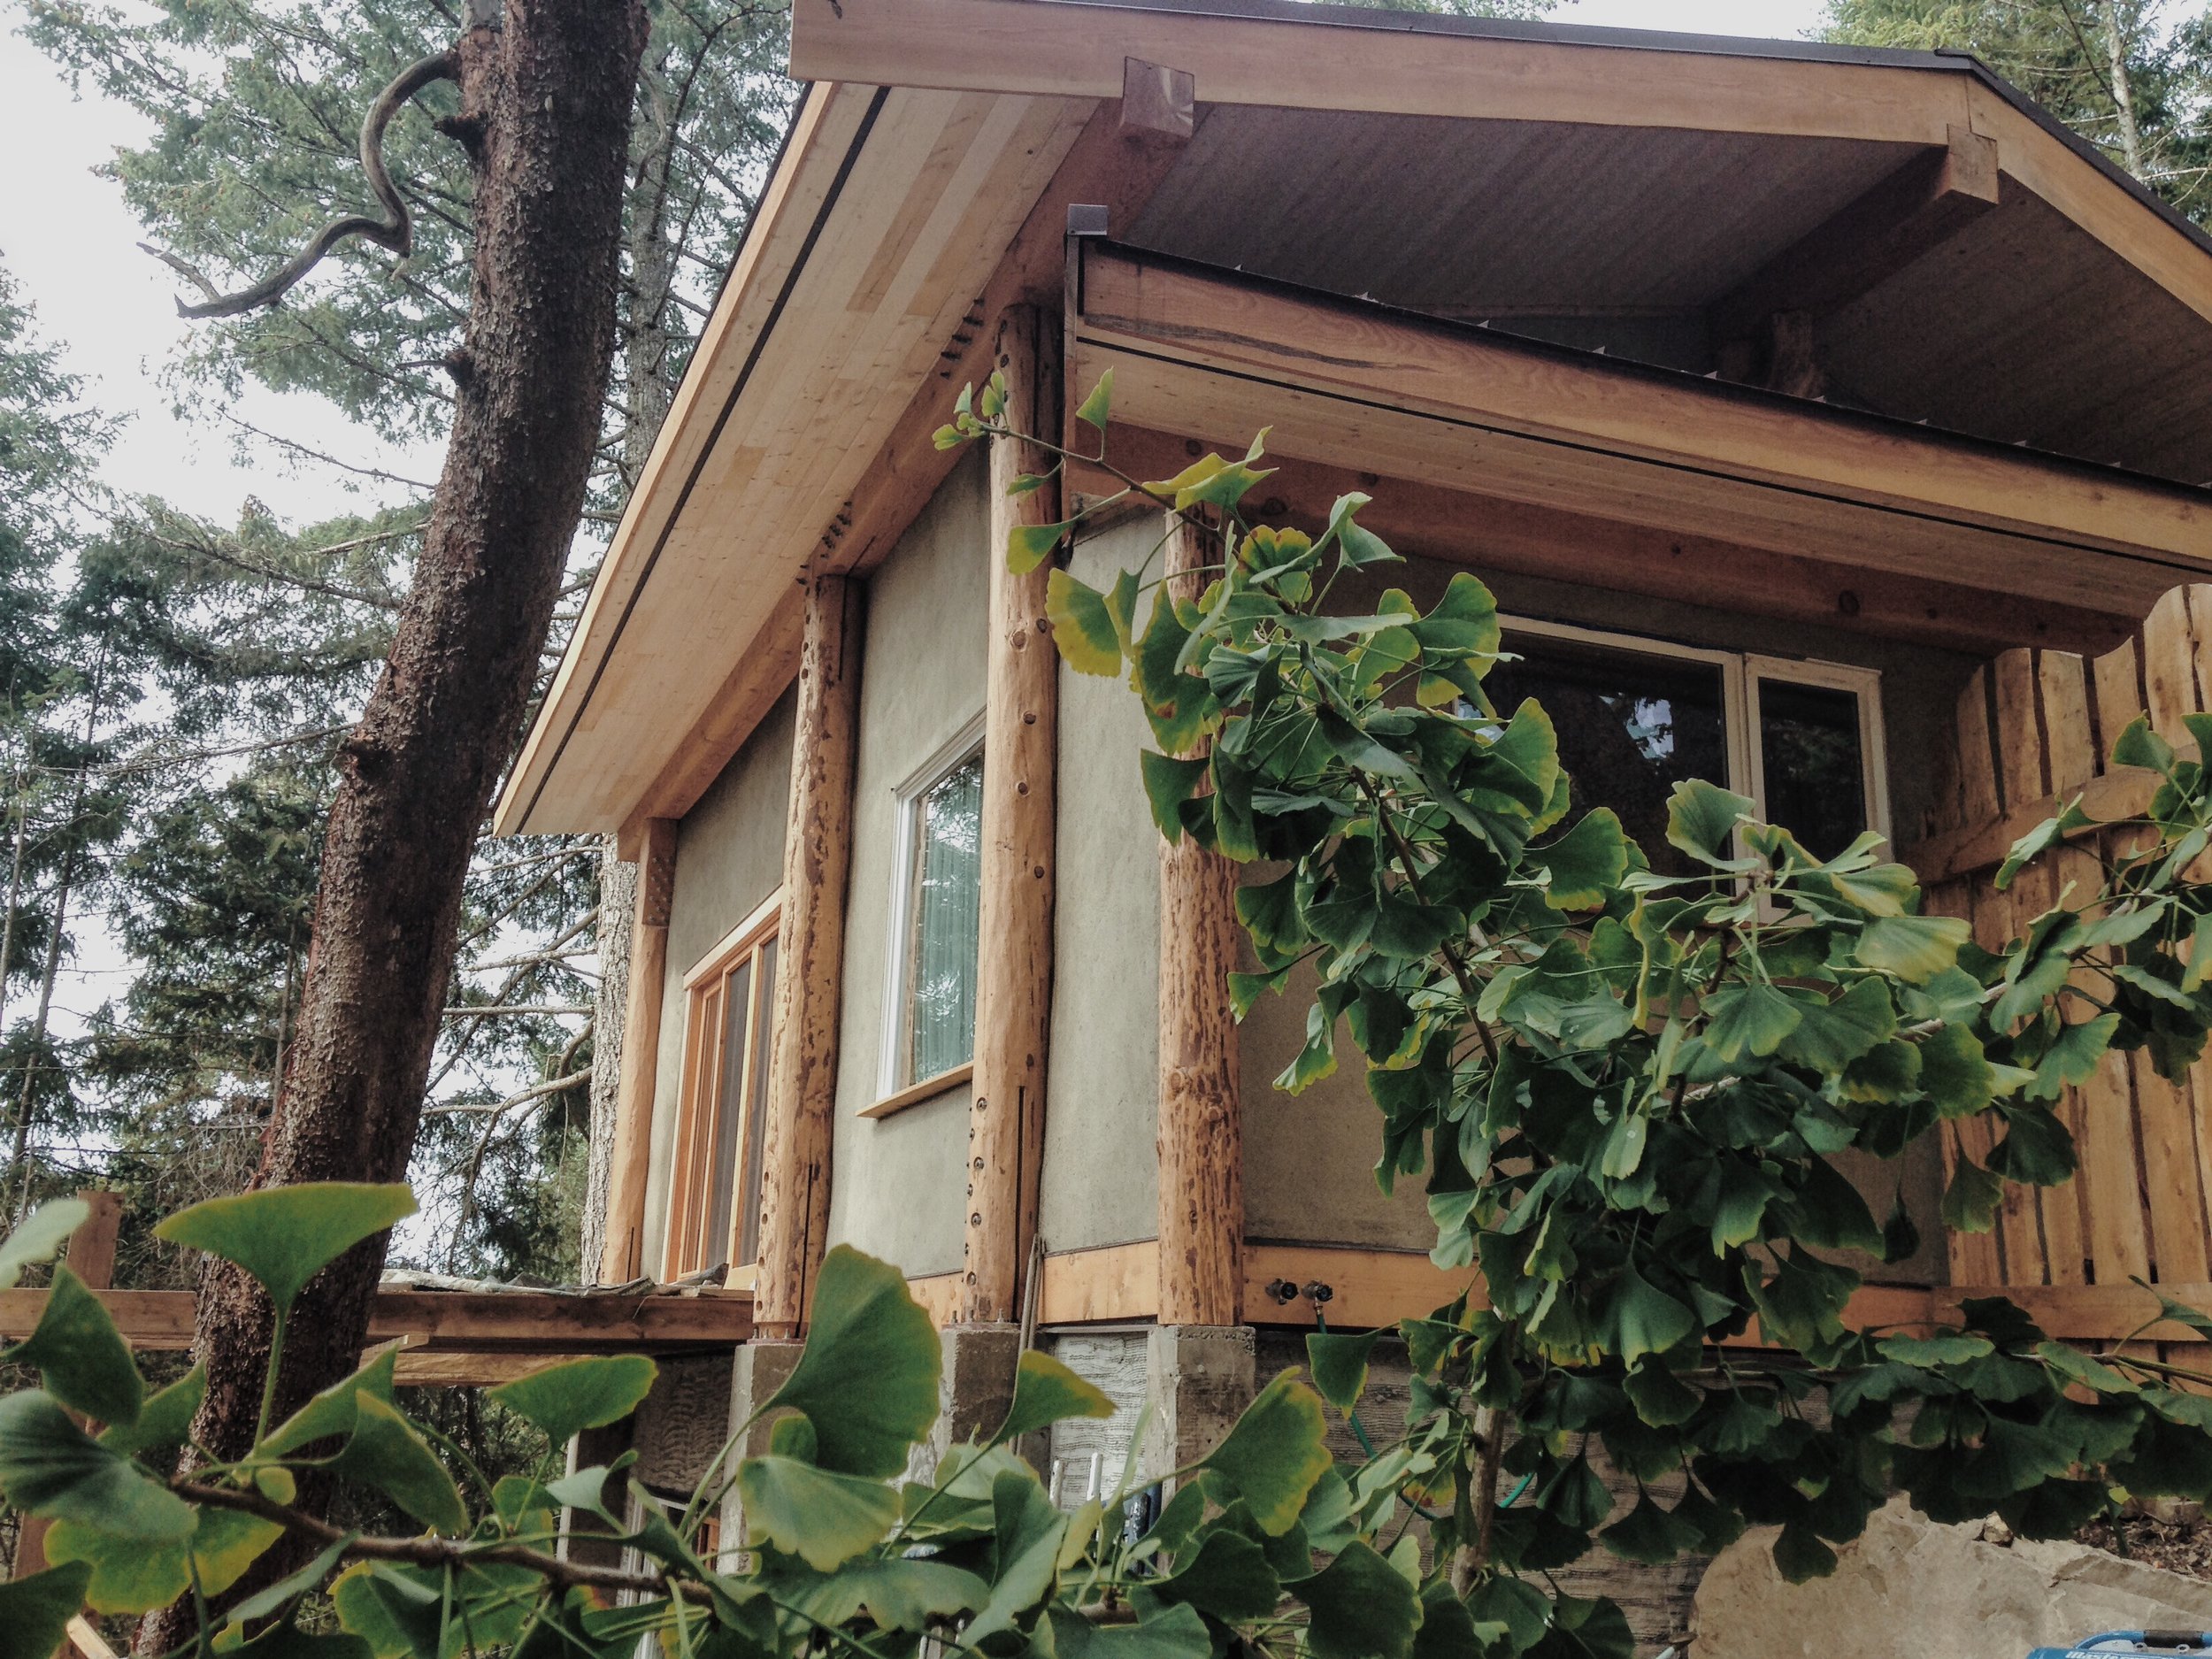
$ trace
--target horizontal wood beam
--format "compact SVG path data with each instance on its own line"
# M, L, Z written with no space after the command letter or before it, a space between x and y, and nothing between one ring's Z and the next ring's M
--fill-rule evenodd
M1276 455L1365 466L1388 474L1850 565L2031 595L2073 606L2140 615L2162 591L2212 563L2212 494L1558 349L1094 242L1085 244L1081 312L1073 330L1079 381L1116 372L1115 412L1134 423L1239 446L1267 425Z
M1968 71L1786 58L1770 51L1652 50L1645 39L1621 45L1409 30L1408 21L1382 12L1371 25L1198 14L1167 7L1022 4L1020 0L796 0L789 73L802 80L1112 98L1122 91L1125 59L1133 57L1191 72L1199 100L1224 104L1941 143L1947 124L1965 120Z
M1996 144L1962 126L1953 126L1945 143L1916 156L1714 303L1709 313L1712 335L1718 342L1749 338L1769 319L1786 311L1819 318L1842 309L1915 262L1996 205L2000 196Z
M1336 498L1355 491L1373 496L1361 520L1399 550L1496 572L1544 578L1694 603L1724 603L1731 610L1988 656L2015 645L2054 645L2086 652L2102 651L2126 637L2136 614L2066 604L1918 576L1827 561L1550 506L1483 495L1473 487L1456 488L1315 461L1277 457L1278 471L1254 502L1270 515L1321 524ZM1110 460L1141 479L1171 478L1207 447L1196 440L1117 423L1110 438ZM1076 486L1096 497L1111 494L1119 483L1096 469L1078 465L1071 472Z
M412 1350L572 1353L726 1348L749 1340L753 1331L751 1294L715 1291L680 1295L580 1295L531 1291L466 1292L382 1289L376 1294L368 1333L372 1344L401 1340ZM191 1347L195 1295L186 1291L104 1290L96 1293L127 1343L145 1350L180 1350ZM45 1290L0 1290L0 1339L20 1341L35 1330L45 1307Z
M1993 868L2002 863L2017 840L2059 813L2078 794L2083 811L2101 824L2143 816L2162 780L2153 772L2123 767L2091 779L2078 790L2033 801L1983 823L1934 835L1903 849L1901 856L1924 886Z

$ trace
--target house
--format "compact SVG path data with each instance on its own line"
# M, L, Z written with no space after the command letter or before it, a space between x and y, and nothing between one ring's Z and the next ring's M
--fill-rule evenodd
M1450 1298L1420 1194L1371 1181L1379 1122L1351 1075L1292 1097L1271 1083L1303 1037L1294 995L1232 1020L1221 978L1237 947L1228 867L1157 844L1137 779L1143 718L1124 687L1071 673L1041 633L1043 577L1014 578L1000 556L1013 514L1056 517L1049 495L1005 496L1010 460L932 444L959 388L1002 368L1022 418L1057 428L1102 371L1115 372L1113 457L1145 478L1272 426L1270 512L1300 518L1359 488L1417 599L1472 568L1509 612L1509 688L1544 698L1586 800L1610 803L1661 859L1651 815L1678 776L1726 780L1818 847L1884 830L1949 909L2001 941L2034 895L1996 893L1987 877L2013 834L2081 787L2107 807L2143 797L2139 776L2100 771L2106 739L2142 708L2170 732L2211 693L2212 421L2212 244L1970 58L1450 19L1263 0L797 0L791 72L808 86L784 150L497 813L502 833L618 832L642 865L604 1279L728 1267L763 1335L736 1356L741 1402L787 1367L814 1264L839 1240L896 1262L945 1326L955 1427L990 1417L1022 1342L1042 1340L1129 1399L1149 1392L1164 1442L1195 1440L1315 1323L1382 1325ZM1938 1155L1902 1172L1928 1247L1864 1292L1868 1318L1910 1318L1973 1286L2009 1286L2060 1335L2114 1340L2140 1323L2129 1278L2206 1281L2212 1077L2178 1089L2117 1056L2072 1102L2085 1175L2069 1188L2014 1192L1995 1235L1941 1237ZM1140 561L1163 532L1148 512L1102 527L1071 555L1079 573ZM1065 1438L1049 1449L1063 1484L1085 1485L1104 1445Z

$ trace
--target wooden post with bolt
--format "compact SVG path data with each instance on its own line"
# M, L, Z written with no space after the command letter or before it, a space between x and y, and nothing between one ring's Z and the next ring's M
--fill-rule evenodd
M990 449L989 581L986 736L981 814L979 941L968 1191L960 1318L965 1324L1008 1322L1017 1316L1021 1268L1036 1230L1052 968L1058 662L1045 618L1049 563L1018 577L1006 567L1007 536L1016 525L1055 522L1059 495L1054 484L1010 498L1006 488L1019 475L1048 472L1048 458L1030 442L999 438ZM994 360L1008 388L1007 422L1018 432L1036 432L1060 416L1056 329L1035 308L1017 305L1002 316Z

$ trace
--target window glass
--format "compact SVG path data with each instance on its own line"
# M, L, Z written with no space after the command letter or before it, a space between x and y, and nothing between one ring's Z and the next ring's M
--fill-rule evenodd
M710 1191L704 1241L707 1248L715 1251L729 1237L748 1072L748 1041L752 1012L752 961L745 960L728 974L722 999L724 1012L710 1173Z
M953 768L914 802L912 893L907 946L902 1085L926 1079L968 1063L972 1057L979 897L979 850L983 761L979 752Z
M1859 698L1853 691L1762 677L1758 685L1759 747L1763 760L1767 820L1790 830L1813 856L1824 859L1835 857L1868 827Z
M741 1266L757 1260L762 1150L776 954L776 918L772 914L690 977L684 1064L674 1141L664 1270L671 1279L727 1262Z
M1730 774L1721 665L1525 633L1510 633L1505 648L1521 660L1499 663L1485 683L1500 717L1509 717L1525 698L1534 697L1552 718L1557 732L1561 762L1571 774L1574 815L1599 805L1612 808L1656 871L1667 874L1691 874L1691 863L1666 841L1668 800L1675 783L1690 779L1726 780Z
M759 1033L756 1041L743 1140L737 1265L749 1265L757 1262L768 1076L772 1048L770 1011L772 1008L778 940L771 933L761 947L757 959L760 986L757 1002Z

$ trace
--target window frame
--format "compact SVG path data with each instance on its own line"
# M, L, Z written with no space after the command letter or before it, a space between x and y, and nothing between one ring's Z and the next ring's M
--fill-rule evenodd
M1729 779L1721 781L1726 787L1750 797L1762 821L1768 810L1758 687L1763 679L1852 692L1858 710L1862 780L1869 827L1891 841L1886 742L1881 704L1882 671L1818 659L1695 646L1673 640L1501 612L1502 649L1510 655L1514 634L1555 639L1638 655L1708 664L1720 670Z
M927 1078L905 1077L908 1001L917 894L915 882L922 803L932 790L961 766L986 753L986 713L980 710L926 757L894 791L895 809L881 1026L874 1100L862 1114L877 1118L946 1092L972 1074L972 1060Z
M774 983L762 984L761 955L778 940L784 895L780 887L697 960L681 979L685 999L682 1056L675 1119L667 1154L667 1198L661 1260L664 1283L712 1265L718 1252L727 1264L726 1287L750 1288L758 1264L737 1262L745 1223L743 1198L754 1118L765 1107L762 1044L772 1041ZM751 966L738 1122L734 1139L737 1164L731 1172L731 1216L726 1235L718 1245L704 1237L713 1206L712 1148L719 1144L728 1030L728 981L741 967ZM710 995L718 996L710 1036L703 1010ZM700 1259L687 1260L695 1248Z

